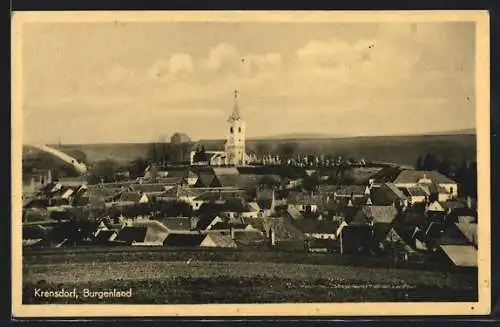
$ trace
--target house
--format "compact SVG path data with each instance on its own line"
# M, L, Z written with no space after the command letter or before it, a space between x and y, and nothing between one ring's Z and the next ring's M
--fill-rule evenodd
M392 252L392 255L403 256L403 261L408 261L410 256L416 253L415 246L410 245L414 242L410 238L410 244L406 241L408 238L401 235L399 231L395 228L391 228L384 239L381 243L383 250Z
M361 247L369 251L379 250L382 243L393 226L393 223L398 213L397 209L392 206L361 206L356 215L354 216L350 225L362 227L368 227L369 234L364 236L370 238L369 243L360 243Z
M196 228L198 230L210 230L215 224L220 223L225 221L222 218L217 215L204 215L199 217Z
M233 236L234 240L238 247L260 247L266 244L266 239L263 232L258 230L254 229L252 230L233 230Z
M218 179L213 171L200 171L198 175L198 179L194 185L192 186L197 187L221 187L222 185Z
M175 247L199 247L204 239L206 235L199 233L181 233L183 234L175 233L170 233L165 239L163 243L164 246Z
M271 245L276 245L280 243L287 242L294 242L298 244L303 247L305 238L304 233L295 226L290 218L284 217L278 218L269 218L264 220L263 225L265 235Z
M155 220L145 219L138 219L133 222L132 226L136 228L147 228L146 234L143 241L144 245L162 245L164 240L171 231L163 222Z
M237 246L236 242L233 239L232 235L229 235L217 232L213 232L215 233L207 233L200 244L201 247L205 247L228 248L236 248Z
M287 210L292 209L296 210L300 212L309 213L313 213L318 212L318 207L323 203L321 196L316 195L312 194L307 194L295 192L290 192L287 198Z
M437 241L433 244L435 252L436 259L441 262L453 267L478 267L477 248L477 234L474 233L473 227L454 224L448 227L441 235Z
M340 248L339 242L332 239L322 239L312 238L314 239L307 240L306 243L306 247L309 252L313 252L326 253L333 252L338 249Z
M334 197L334 199L347 198L357 198L359 197L364 198L371 195L369 186L361 185L347 185L349 186L344 186L340 188L333 193Z
M198 180L199 177L197 173L189 167L178 167L180 168L174 167L170 167L166 169L165 170L167 179L168 178L175 178L179 179L179 184L182 183L191 186L195 185Z
M148 229L147 227L143 226L139 227L127 226L121 229L118 233L118 234L114 240L123 242L127 244L128 245L134 245L137 243L141 243L145 242L146 236Z
M415 187L419 185L430 185L435 184L438 188L443 188L449 191L452 197L458 196L458 184L451 179L436 171L407 170L402 170L396 177L392 182L396 187L401 188L408 188Z
M164 218L156 218L152 221L157 221L163 225L167 232L172 233L177 233L186 231L190 231L195 229L198 223L198 218L190 217L168 217Z
M419 185L415 186L405 187L400 187L401 190L408 200L408 205L412 205L420 203L424 203L428 202L430 195L429 189L423 187Z
M99 230L98 230L94 237L92 241L93 244L100 245L105 245L113 241L117 238L118 234L118 232L113 230L107 230L101 229Z
M341 230L348 224L342 220L329 220L307 219L301 219L299 220L294 220L292 223L303 233L306 238L315 239L331 239L335 240L340 236Z
M438 260L442 261L447 260L445 262L454 267L478 268L478 258L477 249L471 246L449 245L442 245L437 252L440 255Z
M233 239L229 236L218 233L214 233L204 234L201 233L179 234L172 233L167 236L163 243L164 246L179 247L206 247L229 248L236 248L237 246Z
M369 224L367 225L376 224L392 224L398 213L397 209L392 206L361 206L357 213L354 217L352 223L355 224Z
M140 193L147 194L147 196L159 195L163 193L165 190L165 185L156 183L157 184L133 184L128 186L129 187L130 191Z
M263 216L271 216L275 211L275 207L276 203L275 198L275 194L274 190L270 189L259 189L257 192L256 201L261 212Z
M372 190L371 195L371 202L375 205L379 205L386 206L390 205L394 206L399 209L405 209L408 205L408 197L398 188L392 183L385 183L377 188Z
M456 226L467 239L469 243L477 249L478 244L477 225L476 223L458 222L460 223L456 223Z
M112 204L114 204L119 206L123 206L132 205L143 203L147 203L149 202L149 198L145 193L137 192L122 192L119 196Z

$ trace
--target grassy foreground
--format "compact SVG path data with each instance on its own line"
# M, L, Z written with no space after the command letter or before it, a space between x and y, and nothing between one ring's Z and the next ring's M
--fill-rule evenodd
M53 264L25 264L23 268L23 304L45 303L110 303L161 304L245 303L310 302L400 301L477 301L477 279L475 274L417 271L397 269L315 265L305 264L234 262L180 262L145 261L141 262L96 262ZM84 297L83 293L85 288L95 291L106 291L114 288L118 290L132 290L132 296L128 298L110 298ZM40 298L35 295L35 290L59 290L63 288L69 290L75 288L79 298Z

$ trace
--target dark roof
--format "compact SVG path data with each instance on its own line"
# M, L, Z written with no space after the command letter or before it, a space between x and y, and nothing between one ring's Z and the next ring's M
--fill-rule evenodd
M166 218L155 218L157 221L162 223L168 230L172 231L179 230L183 230L188 231L192 229L192 221L191 217L170 217Z
M323 203L323 200L321 196L317 195L306 194L297 192L290 192L288 195L287 199L287 203L290 204L311 205L319 205Z
M213 172L199 172L199 177L195 185L195 186L200 187L212 187L221 186L220 182L218 180L214 174Z
M439 245L471 245L471 243L464 234L457 226L458 225L454 224L449 226L445 229L445 231L440 236L438 241Z
M398 213L397 209L392 206L362 206L354 218L356 222L362 224L366 223L370 221L374 221L376 223L390 223L394 220Z
M346 185L348 186L343 186L334 193L338 196L349 196L353 195L358 196L365 196L365 193L367 186L363 185Z
M415 187L403 188L401 189L404 195L409 196L428 196L429 194L425 189L419 186L417 186Z
M259 206L260 209L263 210L268 210L272 208L273 199L257 199L256 201Z
M219 222L212 226L211 230L227 230L232 228L235 229L244 229L248 226L244 224L231 223L223 222Z
M195 246L200 246L201 243L205 237L205 235L201 234L178 234L170 233L166 238L163 243L164 246L190 247Z
M441 206L445 209L450 210L465 209L467 208L466 204L460 201L447 201L445 202L439 202Z
M138 192L151 193L161 192L165 191L165 186L162 184L133 184L135 185L131 185L131 187L134 191Z
M398 176L394 179L393 183L397 184L404 183L416 183L425 176L429 179L438 184L452 184L456 183L456 182L436 171L431 171L409 170L402 170Z
M144 242L148 228L146 227L131 227L127 226L120 230L116 239L116 240L120 241L137 242Z
M98 234L94 237L94 242L99 242L97 243L104 242L109 241L109 240L113 234L117 233L116 232L112 230L100 230Z

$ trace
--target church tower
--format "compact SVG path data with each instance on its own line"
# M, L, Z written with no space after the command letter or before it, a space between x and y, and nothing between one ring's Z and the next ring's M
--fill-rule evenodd
M231 165L240 166L245 164L245 123L242 119L239 108L238 103L238 91L234 90L234 103L232 113L228 120L229 125L228 128L228 134L226 143L225 148L227 159L227 164Z

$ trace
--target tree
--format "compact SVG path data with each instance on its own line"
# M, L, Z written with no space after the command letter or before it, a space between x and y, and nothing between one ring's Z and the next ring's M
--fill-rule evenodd
M145 159L141 157L138 157L135 159L130 163L128 169L129 167L130 174L132 178L136 178L142 176L143 176L144 173L148 165Z
M451 164L447 157L444 157L440 163L438 169L439 172L444 175L449 176L451 175Z
M423 170L423 162L421 154L417 159L416 164L416 170Z
M270 153L270 148L269 144L263 141L259 141L255 146L255 151L258 156L261 157Z
M298 148L298 144L295 142L285 142L287 143L282 143L278 145L278 153L280 157L286 159L290 159L294 157L297 153Z
M95 163L88 177L88 182L91 184L96 184L102 181L107 182L114 182L114 174L118 167L117 163L110 159L105 160L99 161Z
M423 170L431 171L436 170L437 170L439 165L439 161L434 154L430 153L427 153L423 162Z

